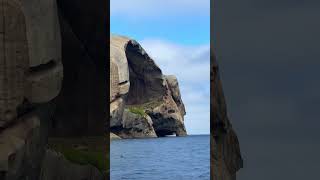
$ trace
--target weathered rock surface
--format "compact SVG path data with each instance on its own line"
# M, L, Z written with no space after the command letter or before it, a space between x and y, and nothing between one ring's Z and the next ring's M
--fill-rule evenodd
M115 133L122 138L140 138L153 137L157 137L157 136L154 130L153 125L152 119L146 114L142 115L130 112L130 110L126 109L125 109L123 113L121 126L113 128Z
M83 165L75 164L65 159L63 155L52 150L47 150L43 161L42 166L40 177L41 180L65 180L69 179L80 180L103 180L106 178L98 169L91 165Z
M183 136L187 134L184 124L185 107L182 101L177 79L175 76L167 76L163 75L161 69L157 66L155 62L136 41L122 36L111 36L111 53L110 64L111 68L110 75L110 81L111 85L110 94L110 123L111 131L116 134L122 132L122 136L126 138L139 136L137 137L153 137L153 130L149 128L150 123L143 118L136 118L135 123L124 124L124 123L128 122L125 118L129 117L123 113L123 112L126 107L132 107L137 108L145 112L152 121L152 126L157 136L163 136L175 134L178 136ZM149 133L142 131L144 133L137 133L137 128L145 127ZM125 130L125 136L122 130Z
M174 76L170 76L164 76L164 84L166 91L165 95L163 96L158 105L154 107L150 106L145 106L147 112L153 120L154 124L154 128L158 136L163 136L176 134L178 136L186 136L186 131L185 129L183 116L186 114L184 105L181 99L180 93L177 80Z
M61 48L60 25L58 19L58 12L55 0L35 1L37 0L25 1L19 0L17 1L1 1L0 6L0 114L0 179L8 180L23 179L38 179L45 147L47 136L47 126L50 116L46 108L42 109L42 106L55 98L61 90L63 71L61 60Z
M39 173L41 161L44 149L45 148L40 147L44 145L44 143L40 141L42 140L40 130L40 122L38 117L31 115L27 115L29 116L22 117L17 123L12 126L7 128L1 132L0 131L0 179L7 179L9 180L22 178L37 179ZM2 178L1 177L2 172Z
M186 114L185 107L182 101L181 96L181 95L177 78L176 77L172 75L167 75L169 76L165 76L172 95L173 99L177 105L179 109L182 116L184 116Z
M243 161L241 156L239 144L237 136L233 129L227 114L227 111L225 99L223 92L222 85L219 75L219 71L217 61L213 55L211 65L211 128L211 180L219 180L223 179L228 180L236 180L236 173L243 165Z
M55 0L40 1L32 0L30 1L2 1L0 5L0 83L0 128L5 126L15 120L19 114L16 109L26 101L33 103L43 103L52 100L60 92L63 73L61 61L61 46L60 31Z
M107 85L105 81L106 73L105 69L106 63L102 60L107 58L106 53L106 23L105 19L106 6L101 5L101 1L85 1L79 0L61 1L58 9L56 0L8 0L0 0L0 180L38 180L48 138L48 127L51 126L52 130L51 135L89 135L100 135L105 133L106 112L105 91ZM76 165L69 165L64 161L59 161L61 167L71 167L68 172L79 173L79 180L90 177L97 179L90 170L86 173L88 168L80 168ZM53 169L42 169L49 174L54 174L63 178L63 171L58 172ZM67 177L63 179L78 179L74 174L74 178ZM59 107L53 117L55 107ZM51 123L51 119L58 120ZM63 94L59 95L62 89Z
M125 44L122 42L125 42L122 37L113 37L112 42L110 45L111 50L110 51L110 69L111 67L110 74L110 127L115 127L122 126L122 117L125 106L125 100L129 91L130 84L129 77L128 60L127 62L125 51Z

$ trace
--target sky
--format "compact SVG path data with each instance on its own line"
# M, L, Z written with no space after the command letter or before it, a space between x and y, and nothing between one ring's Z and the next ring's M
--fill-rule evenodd
M210 134L210 0L160 0L111 0L111 22L110 27L112 33L126 36L137 40L166 75L175 75L179 82L179 86L186 109L185 123L188 134Z
M244 161L244 167L238 174L238 180L284 180L319 179L320 159L320 116L319 112L320 104L320 53L319 49L320 35L320 1L312 0L230 0L224 1L215 1L214 18L214 47L220 67L222 81L228 107L228 113L234 128L237 132Z

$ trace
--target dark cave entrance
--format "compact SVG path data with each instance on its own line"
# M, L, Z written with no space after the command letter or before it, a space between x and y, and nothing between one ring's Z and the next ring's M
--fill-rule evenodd
M158 137L175 136L176 136L176 132L168 130L162 130L164 129L160 130L156 130L156 133Z

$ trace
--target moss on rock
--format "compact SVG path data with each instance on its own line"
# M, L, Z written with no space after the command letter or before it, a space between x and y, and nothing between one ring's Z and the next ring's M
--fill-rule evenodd
M49 148L54 150L63 154L66 159L74 163L82 165L90 164L94 166L102 172L106 172L109 168L109 163L108 148L106 148L106 137L87 137L85 138L49 138Z
M139 115L142 117L146 117L147 115L142 107L130 107L128 108L129 112Z

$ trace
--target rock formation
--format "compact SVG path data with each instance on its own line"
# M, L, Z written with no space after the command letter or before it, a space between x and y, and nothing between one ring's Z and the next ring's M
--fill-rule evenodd
M219 71L216 59L212 54L211 69L211 132L211 180L236 180L236 173L243 165L243 161L241 156L239 144L237 136L233 129L227 114L226 104L225 99L222 88L222 84L219 75Z
M18 115L17 107L22 106L23 102L34 103L41 103L49 101L56 97L60 90L63 73L61 61L60 34L60 29L57 17L57 10L53 0L40 2L36 1L2 1L0 5L0 15L1 19L0 26L0 79L0 93L2 97L0 99L0 129L14 122ZM40 6L47 10L46 14L36 8L36 6ZM43 33L38 33L40 29Z
M6 180L29 179L33 180L66 179L98 179L103 174L97 175L93 167L76 165L70 162L61 155L54 155L47 150L48 134L49 126L53 126L52 119L57 118L52 114L58 114L64 122L56 125L52 132L63 132L61 126L67 127L71 131L80 134L80 130L68 125L73 123L82 125L86 127L84 135L91 134L103 134L106 110L105 95L106 83L99 83L104 81L105 68L101 66L106 59L106 36L104 16L105 9L99 11L103 6L91 1L89 6L86 2L75 1L61 2L59 10L55 0L0 0L0 180ZM71 112L65 113L63 117L59 112L54 109L65 102L68 106L73 99L58 98L60 92L76 92L74 83L67 88L65 83L77 82L72 79L72 68L70 64L77 64L80 60L76 57L84 57L90 56L94 65L90 66L90 70L85 77L92 77L84 80L82 88L88 88L84 91L92 96L86 100L87 106L95 109L81 112L79 116L83 117L81 123L70 122L72 118L66 116L75 113ZM95 32L93 36L99 36L100 40L96 40L86 32L81 32L88 29L82 26L85 22L94 23L99 30ZM81 11L91 12L90 17L96 18L92 22L90 18L86 21L80 16L74 17L67 13L80 14L84 16L90 16ZM45 165L69 167L60 171L56 170ZM89 88L90 84L85 80L102 85L96 88ZM72 49L67 53L69 47L82 47L82 49ZM66 171L70 172L67 177L60 173L65 173ZM73 172L83 172L77 175ZM80 75L84 72L77 71ZM68 36L72 32L74 36ZM88 124L88 119L92 119Z
M122 127L124 128L116 132L119 134L117 135L123 138L132 138L132 137L136 138L153 137L157 137L153 127L153 123L151 118L147 114L143 115L143 114L134 113L127 109L125 109L122 116Z
M56 97L60 91L63 74L61 59L61 49L60 28L58 20L57 7L54 0L41 1L6 1L2 0L0 4L0 72L0 175L0 179L18 179L23 178L34 179L38 178L45 149L46 140L45 127L40 115L36 109L40 108L40 104L47 103Z
M111 132L123 138L156 137L170 135L185 136L186 132L184 124L185 107L182 101L177 79L175 76L165 76L155 62L135 40L120 36L111 36L110 65L111 69L110 74L110 126Z

